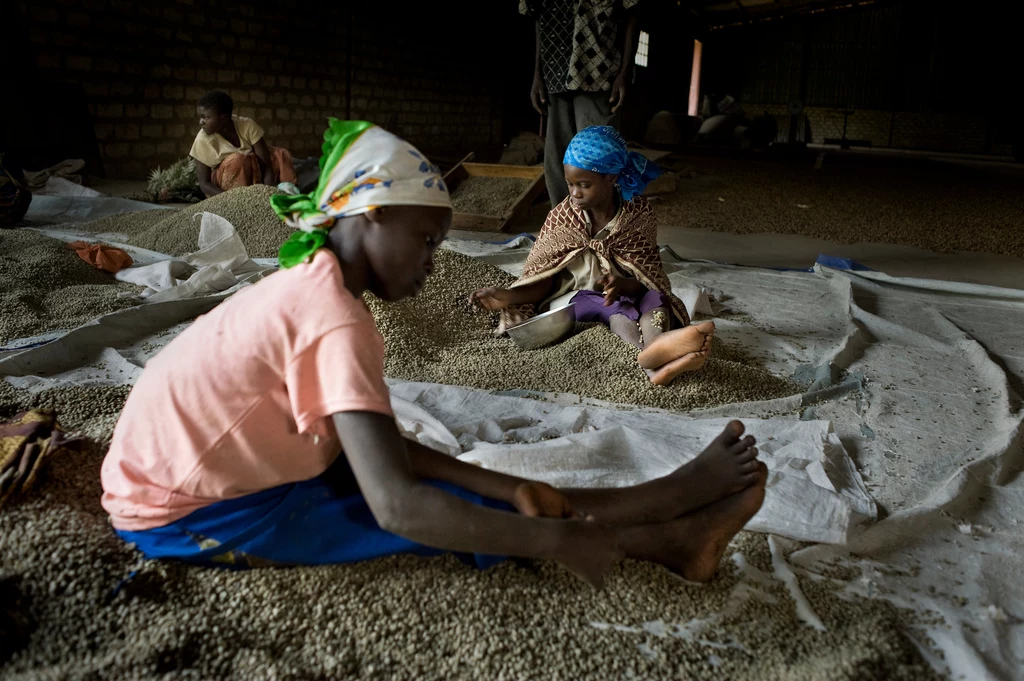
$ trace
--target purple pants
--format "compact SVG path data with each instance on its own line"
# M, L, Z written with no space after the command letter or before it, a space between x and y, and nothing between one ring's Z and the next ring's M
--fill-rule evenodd
M669 310L670 322L673 317L670 301L665 294L655 291L648 291L642 295L630 297L626 296L619 297L611 306L604 306L605 298L602 293L590 290L580 290L572 299L576 320L580 322L599 322L609 325L609 321L612 316L620 314L635 322L644 314L660 307Z

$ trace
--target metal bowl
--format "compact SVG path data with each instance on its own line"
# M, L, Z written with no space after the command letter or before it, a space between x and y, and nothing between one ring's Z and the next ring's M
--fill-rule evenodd
M574 303L566 306L540 314L522 323L507 329L507 333L520 349L529 350L538 349L554 343L562 339L574 328L575 322Z

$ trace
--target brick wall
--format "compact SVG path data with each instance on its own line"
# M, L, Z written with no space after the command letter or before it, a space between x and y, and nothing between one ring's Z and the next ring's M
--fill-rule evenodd
M471 149L500 142L500 106L495 104L495 75L484 59L464 59L467 36L457 37L455 25L423 9L420 16L394 11L385 32L379 9L347 2L300 4L296 0L238 3L221 0L34 0L18 3L29 38L38 87L54 82L79 84L86 99L106 176L140 180L155 165L166 165L187 154L198 129L195 101L208 90L221 89L233 96L238 114L252 117L265 129L269 143L289 148L295 156L317 156L327 116L344 117L350 105L352 117L371 119L425 149ZM352 56L351 93L347 87L349 52Z
M846 138L870 141L873 147L890 147L894 148L967 153L984 153L988 120L986 116L897 112L862 109L848 116ZM807 106L804 111L810 123L813 143L823 143L825 138L841 138L843 133L843 116L838 110ZM753 104L743 103L748 118L766 113L780 118L780 140L785 140L788 123L788 114L785 104ZM1005 145L991 148L991 154L1008 153Z

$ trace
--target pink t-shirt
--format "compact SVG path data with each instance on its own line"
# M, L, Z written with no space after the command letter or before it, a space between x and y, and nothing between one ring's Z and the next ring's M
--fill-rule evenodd
M338 259L326 250L319 250L311 263L284 270L237 294L197 320L149 362L127 400L102 467L103 503L115 528L132 531L164 526L204 506L285 484L310 479L324 472L340 453L340 445L330 415L343 411L368 411L393 416L383 373L384 344L367 307L344 287Z

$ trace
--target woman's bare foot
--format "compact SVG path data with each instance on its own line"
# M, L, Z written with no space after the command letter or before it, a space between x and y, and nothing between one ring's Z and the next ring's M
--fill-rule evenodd
M711 321L662 333L641 352L638 359L641 366L646 369L656 369L687 354L710 349L710 339L713 335L715 330L715 324Z
M660 479L663 493L671 501L665 505L663 511L651 519L663 521L670 520L741 491L757 482L759 475L756 441L752 436L743 437L744 427L740 421L735 420L728 423L724 430L711 442L701 454L672 473Z
M620 531L620 545L630 557L659 563L687 579L696 582L706 582L711 580L730 541L760 509L764 499L767 467L758 461L758 478L756 483L742 491L680 518L664 523L626 528Z
M683 373L696 371L703 367L710 353L708 349L691 352L675 360L669 362L653 372L648 372L652 383L662 386L667 386L677 377Z
M756 483L758 479L756 440L751 436L743 437L745 427L738 421L731 421L700 455L669 474L633 487L604 489L562 489L576 510L595 517L599 522L620 526L633 526L667 522L736 493Z

